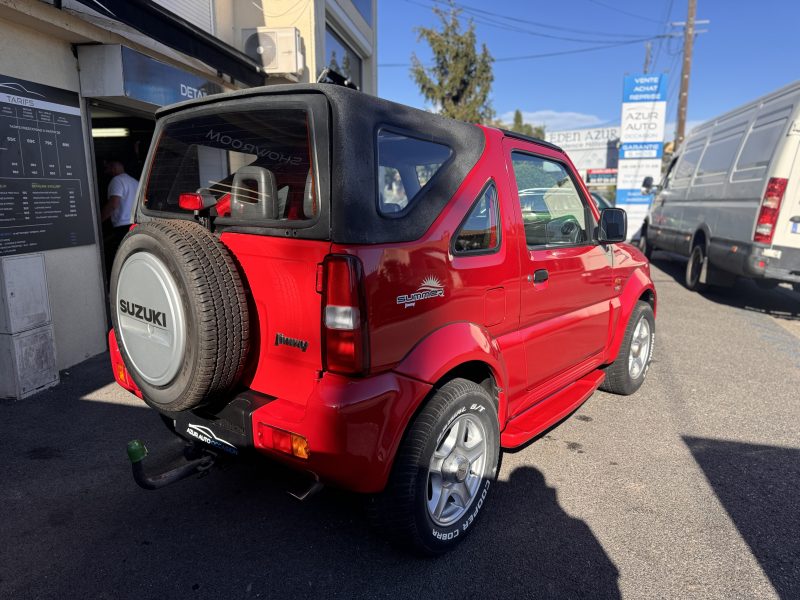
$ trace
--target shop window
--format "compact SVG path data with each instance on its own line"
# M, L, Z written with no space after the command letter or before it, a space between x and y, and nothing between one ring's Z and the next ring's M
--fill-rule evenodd
M367 24L371 27L373 26L372 0L352 0L355 7L359 13L363 18Z
M353 83L361 89L362 87L362 60L358 54L351 48L335 33L327 26L325 41L326 66L350 79Z

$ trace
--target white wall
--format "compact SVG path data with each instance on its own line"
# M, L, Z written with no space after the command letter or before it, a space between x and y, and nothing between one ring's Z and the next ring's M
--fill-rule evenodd
M55 334L57 369L64 369L105 350L106 311L99 249L96 244L44 252L52 318ZM6 20L0 19L0 74L77 92L79 88L77 65L70 44ZM87 157L91 206L97 206L94 195L93 166ZM85 139L87 150L90 140Z

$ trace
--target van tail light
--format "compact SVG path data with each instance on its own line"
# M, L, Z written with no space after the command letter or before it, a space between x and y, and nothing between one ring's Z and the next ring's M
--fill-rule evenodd
M324 368L329 371L344 374L361 374L369 369L369 348L363 285L363 268L357 257L342 255L328 255L323 262L323 293L324 301L322 331L324 340Z
M771 244L773 239L775 229L778 218L783 197L787 186L788 180L784 178L770 178L768 182L756 224L755 232L753 237L754 241L766 244Z

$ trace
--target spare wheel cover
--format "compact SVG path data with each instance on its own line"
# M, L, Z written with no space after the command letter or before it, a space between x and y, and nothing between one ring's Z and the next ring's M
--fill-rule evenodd
M120 337L132 366L141 378L151 385L158 387L167 385L175 378L182 366L185 354L187 338L185 313L177 283L164 262L154 254L146 251L140 251L132 254L127 258L120 269L116 292L117 304L115 308L118 326L117 333Z

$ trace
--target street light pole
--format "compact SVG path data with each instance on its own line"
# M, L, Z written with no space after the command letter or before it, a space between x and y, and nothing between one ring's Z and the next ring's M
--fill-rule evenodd
M684 30L683 62L682 67L679 98L678 115L676 133L676 149L681 145L685 137L686 116L687 112L689 86L692 58L694 36L695 32L696 0L688 0L688 12L687 19Z

